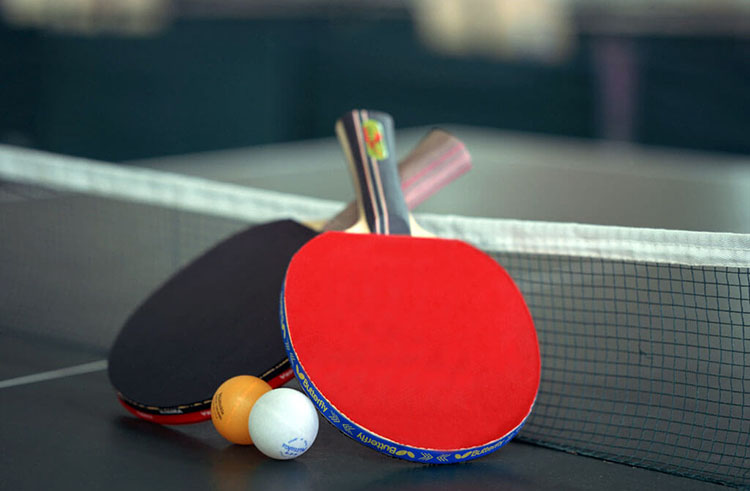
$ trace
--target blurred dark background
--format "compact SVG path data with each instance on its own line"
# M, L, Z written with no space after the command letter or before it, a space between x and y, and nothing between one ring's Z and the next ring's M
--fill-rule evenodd
M357 7L347 2L292 2L281 7L266 2L244 3L158 2L148 7L147 0L131 3L131 13L102 10L95 0L82 3L90 10L76 10L73 0L62 0L57 12L24 11L34 0L5 0L0 28L0 142L111 161L115 161L330 136L335 118L352 107L372 107L393 113L398 127L444 124L464 124L589 139L613 139L653 145L745 154L750 152L750 25L741 3L721 2L723 8L682 9L677 1L667 10L646 6L621 13L589 1L586 5L539 0L519 15L507 2L494 2L503 8L485 11L510 26L510 34L488 19L460 20L464 33L448 29L456 19L456 2L434 2L435 10L421 2L384 2L376 8ZM425 12L442 14L442 20L425 18ZM481 0L478 10L494 4Z

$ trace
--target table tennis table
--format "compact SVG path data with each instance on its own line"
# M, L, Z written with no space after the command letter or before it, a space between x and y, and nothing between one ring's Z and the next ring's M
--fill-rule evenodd
M269 460L253 447L234 446L223 440L209 423L181 426L161 426L136 419L119 406L105 370L108 345L116 333L117 322L137 304L164 272L159 272L137 292L123 292L120 299L94 297L86 308L112 322L49 335L34 324L49 321L72 274L95 278L103 263L81 261L74 269L60 264L50 283L39 286L33 314L21 316L4 308L0 322L0 436L3 442L0 463L0 488L5 489L326 489L637 489L641 488L695 490L718 488L718 484L600 460L517 441L486 457L460 465L419 465L388 458L341 435L334 427L322 421L317 441L304 456L287 462ZM464 141L474 157L474 170L425 204L421 211L443 214L725 232L750 233L750 160L743 157L630 146L503 132L485 128L447 127ZM329 200L346 201L353 196L338 145L332 138L189 155L164 157L122 164L128 168L151 169ZM427 128L416 128L399 131L400 156L415 144ZM0 228L14 220L13 199L0 200ZM24 242L40 256L57 244L33 245L39 230L29 230ZM98 237L85 224L70 233L91 234L89 247L96 248ZM153 230L153 244L132 243L122 247L159 247L160 234ZM26 197L30 201L65 200L69 195ZM1 295L7 299L15 293L11 288Z

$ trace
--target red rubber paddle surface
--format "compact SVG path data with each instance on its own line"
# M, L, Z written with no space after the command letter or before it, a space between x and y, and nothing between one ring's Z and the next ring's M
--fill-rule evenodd
M507 273L492 258L460 241L415 238L403 236L359 235L330 232L311 240L295 255L288 269L285 284L285 304L291 344L309 379L332 405L363 428L397 443L434 450L468 448L498 439L522 423L532 407L539 386L540 362L537 338L531 317L521 294Z

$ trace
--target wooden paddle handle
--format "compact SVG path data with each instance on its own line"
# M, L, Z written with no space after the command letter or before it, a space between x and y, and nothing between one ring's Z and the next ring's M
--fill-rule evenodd
M444 186L451 182L470 170L472 166L471 156L465 145L454 135L440 128L433 128L399 164L398 170L401 181L401 186L408 208L412 210Z
M399 164L398 169L401 182L401 186L408 208L412 210L438 191L470 170L472 166L472 160L470 154L461 140L445 130L438 128L433 128L427 134ZM323 230L344 230L354 224L358 218L358 209L356 201L352 201L338 214L323 225Z
M395 157L394 126L392 116L381 112L364 110L353 110L340 118L336 124L336 132L347 159L356 191L360 220L364 221L370 233L407 235L411 234L409 212L401 188Z

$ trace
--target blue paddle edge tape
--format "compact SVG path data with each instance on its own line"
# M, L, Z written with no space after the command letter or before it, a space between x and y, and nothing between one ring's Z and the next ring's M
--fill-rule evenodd
M282 285L280 307L280 320L283 342L293 371L303 389L318 410L326 419L343 433L358 442L392 457L421 463L438 464L458 463L474 459L491 453L503 446L515 437L526 421L528 414L521 423L510 432L502 437L481 446L451 450L434 450L403 445L384 438L365 429L353 422L340 412L322 395L311 381L299 362L290 339L285 304L285 286Z

